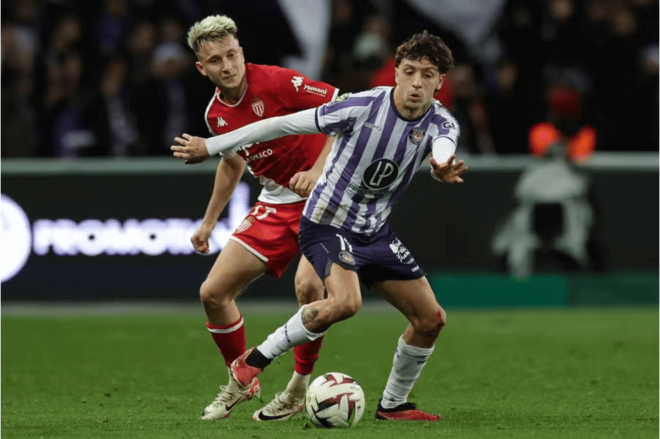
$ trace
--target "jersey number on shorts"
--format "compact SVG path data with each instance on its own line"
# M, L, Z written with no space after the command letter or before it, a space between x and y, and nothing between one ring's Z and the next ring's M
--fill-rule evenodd
M255 206L254 211L250 214L253 215L256 219L260 220L264 219L269 216L268 215L272 213L276 213L276 209L271 207L267 207L262 205L259 205ZM262 208L266 211L260 215L259 214L259 213Z
M348 250L349 252L353 252L352 245L348 242L346 238L341 235L337 234L336 235L340 241L341 250L343 251Z

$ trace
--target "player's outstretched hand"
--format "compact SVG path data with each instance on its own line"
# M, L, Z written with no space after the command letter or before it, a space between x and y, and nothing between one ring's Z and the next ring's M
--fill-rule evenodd
M191 238L191 242L196 252L204 254L208 254L210 251L209 243L209 239L213 231L214 227L203 223L194 233Z
M209 158L208 150L206 144L206 139L185 134L180 137L176 137L174 140L180 145L172 145L171 148L174 157L185 159L185 164L193 164L200 163Z
M315 185L321 173L313 170L307 170L309 171L300 172L296 173L291 179L289 184L289 188L294 192L302 197L308 197Z
M465 161L461 160L455 163L456 155L454 154L445 162L439 163L432 157L430 158L430 162L434 176L445 183L463 183L462 175L468 170L467 166L463 166Z

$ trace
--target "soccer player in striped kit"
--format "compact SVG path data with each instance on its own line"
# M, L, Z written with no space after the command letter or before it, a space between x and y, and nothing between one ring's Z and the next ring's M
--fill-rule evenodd
M402 195L423 161L431 154L432 177L446 183L460 183L467 168L462 161L455 162L455 151L460 128L453 116L433 97L453 63L452 53L441 39L425 32L413 36L398 47L396 55L396 87L381 87L368 91L339 97L332 103L291 115L259 122L225 135L206 140L195 138L172 148L175 156L195 162L245 143L267 140L285 135L309 133L337 134L337 138L327 159L323 172L306 204L301 222L299 241L303 253L324 282L329 297L302 307L288 322L273 333L260 345L248 351L231 364L232 375L245 387L275 358L295 346L321 337L331 325L354 315L361 307L359 279L380 291L388 301L407 317L410 324L398 341L391 372L376 413L376 419L437 421L442 418L418 409L406 399L434 349L436 339L446 322L446 314L437 301L423 270L390 228L387 218L393 206Z
M244 321L234 299L252 280L265 273L279 278L298 252L298 228L305 200L317 177L329 149L328 137L318 134L309 136L292 136L267 142L242 144L239 151L226 153L218 165L213 193L201 226L190 239L199 253L209 253L209 238L222 211L247 168L264 185L259 199L250 213L232 235L200 289L200 296L207 318L207 328L228 366L245 351L246 343ZM229 17L216 15L207 17L191 27L188 36L189 47L195 51L197 69L217 86L204 116L212 135L223 134L262 119L289 114L330 102L337 94L337 89L327 84L311 80L298 72L278 67L246 63L237 36L236 24ZM321 338L297 346L294 351L294 374L286 389L278 393L270 403L254 413L253 419L258 421L285 420L302 410L310 375L322 344ZM260 381L255 378L247 389L239 385L230 373L228 385L223 386L214 401L205 408L202 418L208 420L227 418L237 404L260 392ZM323 284L308 261L302 257L296 275L296 294L301 305L323 298Z

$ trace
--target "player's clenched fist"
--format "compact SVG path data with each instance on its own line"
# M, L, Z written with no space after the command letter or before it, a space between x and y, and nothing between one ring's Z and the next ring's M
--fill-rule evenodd
M214 228L215 227L203 224L194 232L191 238L191 242L196 252L206 254L210 252L209 239L211 235Z
M206 144L206 139L185 134L180 137L176 137L174 140L180 145L172 145L171 148L174 157L185 159L185 164L193 164L200 163L209 158L208 150Z
M294 192L300 196L304 198L309 196L317 181L321 173L313 170L307 170L309 171L300 172L296 173L291 179L289 184L289 188Z
M432 173L436 179L440 180L446 183L463 183L463 179L461 177L468 169L464 164L463 160L454 163L456 156L454 153L446 162L438 163L432 156L430 159L430 163L432 167Z

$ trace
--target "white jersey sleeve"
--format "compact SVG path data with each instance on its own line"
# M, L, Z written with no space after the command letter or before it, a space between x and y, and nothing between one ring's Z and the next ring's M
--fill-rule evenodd
M319 132L315 119L315 115L316 109L309 109L288 115L279 117L274 117L263 120L247 125L229 133L205 140L209 155L213 155L227 152L242 145L251 144L258 142L264 142L288 135L307 134L314 134Z
M435 160L439 163L445 162L455 153L456 149L456 145L450 138L442 136L444 137L438 137L433 140L432 147L432 155Z
M441 120L438 124L438 134L432 138L432 157L439 163L446 162L456 151L460 134L460 128L456 120L443 106L440 110ZM431 170L431 176L435 179L439 181Z
M327 135L340 134L348 134L352 131L356 121L362 114L369 110L371 103L381 94L387 90L375 89L369 91L353 94L347 93L340 96L332 102L319 107L316 112L316 123L319 131Z

